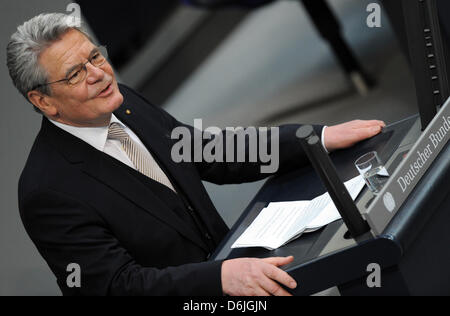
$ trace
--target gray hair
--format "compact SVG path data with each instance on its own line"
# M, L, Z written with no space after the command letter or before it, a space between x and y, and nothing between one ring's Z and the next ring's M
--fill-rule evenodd
M47 13L36 16L18 27L16 32L11 37L11 39L7 46L7 65L10 76L15 86L30 104L27 93L37 86L48 82L48 73L39 63L39 57L42 52L52 44L58 40L67 32L72 29L76 29L85 35L88 39L92 41L89 35L81 25L81 21L72 16L60 13ZM34 89L46 95L51 95L51 88L48 84ZM42 113L37 107L33 106L34 110L39 113Z

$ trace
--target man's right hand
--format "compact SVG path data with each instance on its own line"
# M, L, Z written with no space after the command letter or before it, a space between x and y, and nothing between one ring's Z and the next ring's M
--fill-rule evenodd
M285 265L293 261L293 256L287 257L274 257L262 259L252 258L240 258L223 261L221 275L223 293L232 296L268 296L272 295L279 296L291 296L280 284L292 289L296 288L297 284L294 279L278 267Z

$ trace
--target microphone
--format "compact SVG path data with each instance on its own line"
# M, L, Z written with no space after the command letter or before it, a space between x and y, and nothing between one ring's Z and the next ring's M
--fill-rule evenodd
M299 128L296 134L311 163L327 189L334 203L349 231L352 238L356 238L368 232L370 228L367 223L363 218L350 195L347 189L340 179L334 166L329 156L325 151L320 139L316 134L311 125L306 125Z

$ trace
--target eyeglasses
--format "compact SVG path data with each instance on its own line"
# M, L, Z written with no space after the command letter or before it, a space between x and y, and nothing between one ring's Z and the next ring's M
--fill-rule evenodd
M86 63L77 65L69 69L67 73L66 78L52 82L47 83L38 85L32 88L31 91L41 87L52 84L61 82L65 82L72 86L77 84L85 79L87 75L87 69L86 65L89 63L94 66L98 68L106 62L107 58L107 51L106 46L101 46L94 49L91 53Z

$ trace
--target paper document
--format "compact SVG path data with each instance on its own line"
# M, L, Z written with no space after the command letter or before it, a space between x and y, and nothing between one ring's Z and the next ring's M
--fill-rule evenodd
M278 248L290 241L298 237L303 233L312 232L328 224L341 218L341 217L328 192L310 201L273 202L263 209L252 223L236 241L231 248L256 247L263 247L270 250ZM365 181L361 175L346 182L345 185L354 201L365 185Z

